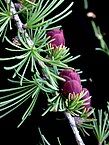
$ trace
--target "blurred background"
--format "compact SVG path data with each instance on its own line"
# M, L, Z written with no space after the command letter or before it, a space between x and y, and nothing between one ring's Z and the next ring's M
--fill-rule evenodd
M99 42L95 36L91 24L91 20L95 20L96 24L100 26L102 33L107 44L109 46L109 16L108 0L88 0L88 7L86 10L84 4L84 0L74 0L74 4L72 7L72 14L60 22L62 25L64 32L66 42L66 46L70 48L71 55L75 56L79 54L82 56L68 65L76 69L80 69L84 72L81 75L81 79L87 79L87 81L83 82L83 86L88 88L92 97L92 106L98 108L106 109L106 103L109 99L109 84L108 86L109 78L109 56L101 51L96 51L95 48L99 48L100 46ZM15 145L16 143L20 145L26 144L31 145L37 145L39 135L37 128L39 124L42 130L42 131L49 141L50 141L51 145L57 145L56 137L59 136L62 143L62 145L76 145L75 141L74 136L66 119L63 114L59 113L50 113L43 118L44 119L40 118L40 114L42 110L37 107L34 109L33 113L30 118L27 119L24 124L20 128L16 128L21 119L21 117L28 104L28 101L24 108L23 106L18 109L6 117L0 120L0 141L1 139L0 145L4 145L8 143L8 144ZM5 88L7 82L7 78L12 74L3 70L4 63L0 63L0 87ZM91 132L91 137L83 137L84 141L87 145L91 142L96 145L96 140ZM65 8L73 0L65 0L65 1L60 8L61 9ZM93 12L96 16L96 18L91 18L87 16L87 12ZM38 104L44 102L44 100L39 100ZM4 46L1 44L2 48Z

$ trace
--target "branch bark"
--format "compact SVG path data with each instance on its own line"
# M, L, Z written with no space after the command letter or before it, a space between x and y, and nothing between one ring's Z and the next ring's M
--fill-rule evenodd
M11 6L10 10L13 15L13 17L16 23L17 27L21 33L26 33L24 34L28 37L26 37L29 45L32 46L34 45L27 32L24 30L22 21L20 19L18 14L17 13L13 2L11 1ZM74 117L73 117L69 114L71 113L65 112L65 115L68 119L71 127L75 136L76 140L78 144L79 145L85 145L80 135L76 125ZM44 63L40 61L39 64L42 66L40 67L44 67ZM9 3L10 1L9 0L5 0L6 3Z
M18 30L23 34L25 34L27 43L30 45L28 46L34 46L34 43L33 42L26 31L23 26L24 26L24 25L19 17L19 15L17 13L14 3L13 4L12 0L11 1L11 3L10 2L10 0L5 0L6 4L7 3L10 3L10 4L10 10L13 15L13 17L16 23ZM40 61L38 61L39 64L43 69L45 66L44 62Z
M80 135L76 125L74 117L72 117L70 113L66 112L65 111L65 115L69 121L69 123L75 136L76 140L78 145L85 145Z

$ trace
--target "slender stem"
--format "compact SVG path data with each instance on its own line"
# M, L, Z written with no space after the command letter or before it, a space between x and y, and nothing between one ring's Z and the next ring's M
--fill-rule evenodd
M16 11L14 3L13 4L12 0L11 1L11 3L10 2L10 0L5 0L6 4L7 3L10 3L11 8L10 6L10 10L13 15L13 17L16 23L18 29L21 33L25 33L26 39L28 43L30 46L34 46L34 43L33 42L26 31L27 30L24 30L22 21L20 20L19 16ZM45 65L44 62L40 61L38 61L39 64L43 69Z
M86 0L84 0L84 9L88 9L88 1Z
M98 143L98 145L102 145L102 143Z
M13 15L13 17L16 23L17 27L21 33L25 33L25 35L27 39L29 45L32 46L33 46L33 42L32 41L28 35L28 32L27 34L23 28L23 24L19 17L19 16L16 11L14 3L11 1L11 3L10 7L11 5L10 10ZM4 0L6 1L7 4L8 2L8 0Z
M76 125L74 117L72 117L70 113L66 112L65 111L65 115L69 121L69 122L74 134L78 145L85 145L80 135Z
M13 2L11 0L11 8L10 9L13 15L13 17L16 23L18 29L21 33L25 33L26 37L27 40L29 45L32 46L34 45L33 41L31 40L27 32L24 30L22 21L20 19L17 13ZM74 117L71 116L70 113L65 112L65 115L68 119L71 127L75 136L76 140L78 144L79 145L85 145L82 139L76 126L75 120ZM40 61L39 63L42 68L44 67L44 63ZM6 3L9 3L9 0L5 0Z

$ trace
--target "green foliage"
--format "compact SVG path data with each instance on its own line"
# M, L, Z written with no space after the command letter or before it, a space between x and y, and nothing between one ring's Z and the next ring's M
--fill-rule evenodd
M61 112L66 111L65 100L66 99L62 98L60 94L56 94L55 97L52 97L51 100L48 94L46 94L48 99L48 107L42 115L43 116L49 112L50 111L51 112L55 112L60 111Z
M66 107L68 111L69 112L74 116L82 116L80 117L85 116L89 114L85 112L87 112L85 108L84 104L87 99L85 100L81 98L83 98L85 94L83 90L80 94L74 94L76 93L72 94L69 94L68 100L67 98L66 100L65 104L66 102Z
M39 132L41 139L41 140L39 144L40 145L51 145L42 133L40 127L38 127ZM57 137L58 145L62 145L61 144L59 137Z
M40 128L38 128L41 139L41 142L39 143L39 145L50 145L50 144L42 133ZM42 142L42 143L41 143Z
M38 0L37 4L32 6L32 7L29 11L27 8L27 22L26 27L31 29L35 29L40 26L44 25L48 23L50 25L55 23L59 21L67 16L73 11L70 10L69 12L69 10L71 7L73 3L72 3L64 10L60 13L55 16L52 16L54 17L48 19L47 16L49 15L57 8L62 4L64 0L51 0L53 1L47 0L49 1L42 0Z
M93 21L91 21L92 27L95 34L95 35L99 41L100 43L101 48L96 48L96 50L98 50L102 51L108 55L109 55L109 49L103 37L103 35L101 31L99 26L96 26L95 22Z
M108 116L109 112L108 110L108 112L104 111L104 113L102 109L100 110L98 110L97 115L95 112L93 113L94 117L96 120L97 121L93 121L93 130L96 137L98 141L98 143L102 144L108 137L109 135L109 114Z
M14 87L16 88L6 89L0 90L1 97L0 98L0 118L4 117L5 116L11 112L13 111L20 106L26 101L30 98L31 98L31 102L30 105L24 114L22 118L22 122L20 124L30 115L33 109L38 97L40 91L40 87L38 85L35 81L36 80L31 80L31 81L26 79L25 77L24 79L23 84L24 85L19 87L19 81L15 81L9 80L18 86ZM2 95L2 94L6 93L6 95Z
M84 104L84 103L86 100L81 99L83 98L85 94L83 91L79 94L69 94L69 96L70 97L66 98L64 96L63 97L61 93L56 93L56 95L53 94L52 98L49 98L52 96L50 96L47 94L46 93L48 100L48 107L42 115L43 116L50 111L51 113L52 111L55 112L59 111L62 112L66 111L71 112L69 113L73 115L71 116L78 117L78 116L85 120L87 120L88 117L92 114L94 110L93 109L87 110L85 109ZM89 119L89 123L91 121L93 121ZM87 123L86 125L88 126ZM85 127L85 124L84 125Z
M0 90L1 95L0 102L0 110L1 118L8 114L17 108L30 98L31 98L31 102L27 109L22 117L22 122L17 126L19 127L31 113L35 105L40 92L40 91L45 93L48 99L49 95L48 106L50 106L50 111L56 110L56 111L66 109L60 105L65 101L59 93L58 80L64 81L64 79L58 76L60 68L68 68L67 63L79 57L80 56L74 57L70 56L69 48L60 46L58 49L57 47L55 52L50 44L51 40L47 36L47 30L55 28L53 27L50 28L50 25L55 23L62 19L68 15L72 12L70 9L73 3L72 3L64 10L62 12L51 18L47 18L52 12L62 4L63 0L56 0L50 1L40 0L36 3L26 0L20 2L22 5L21 10L17 12L14 6L12 1L9 1L9 3L6 1L0 3L2 8L0 8L1 12L1 24L6 19L2 17L5 16L8 18L10 24L12 18L14 18L19 31L15 35L14 41L6 37L6 33L4 33L4 30L8 29L7 25L4 26L0 25L0 29L4 36L4 37L9 44L9 48L4 48L10 52L10 56L6 58L0 58L0 61L12 61L15 63L11 66L5 66L4 69L7 70L14 70L13 79L8 80L16 86L15 88L7 89ZM24 26L20 19L19 14L23 14L23 22L28 22ZM17 78L19 80L12 80ZM5 2L7 7L5 8ZM28 71L30 75L28 77Z
M12 79L8 79L15 87L7 89L0 90L0 118L4 117L16 109L23 104L28 100L30 100L30 103L23 115L21 121L18 126L19 128L29 115L30 116L36 104L37 100L40 95L40 92L45 94L44 95L47 99L48 103L42 115L43 116L49 112L68 112L74 117L78 128L84 133L88 134L86 129L93 129L95 135L99 143L103 143L106 144L106 140L109 135L109 120L108 113L101 110L98 110L98 117L94 112L93 107L88 110L85 108L85 104L88 98L83 100L84 95L87 95L83 91L79 94L70 94L67 98L64 96L62 94L59 87L59 81L64 81L66 80L58 76L61 69L70 68L67 64L81 56L79 55L75 57L70 55L69 48L61 45L55 48L51 46L52 40L47 35L47 31L55 28L62 27L55 24L67 16L72 12L71 8L73 4L73 2L62 11L55 15L51 16L56 9L60 7L64 0L40 0L36 1L22 0L18 0L21 5L21 9L17 11L16 10L12 1L13 0L0 0L0 36L3 42L4 38L9 43L9 47L5 49L9 52L9 56L5 58L0 58L0 61L7 61L7 66L4 67L5 70L13 70L14 72ZM99 27L95 25L94 21L92 21L92 26L96 37L99 39L101 48L99 49L109 54L109 51ZM7 30L10 31L13 27L12 19L16 22L17 32L15 35L14 41L7 37ZM41 132L39 127L39 132L41 136L41 140L40 145L50 145L50 144L45 137ZM84 0L84 8L87 9L88 5L87 0ZM15 63L10 66L8 64L9 61ZM61 145L59 138L57 138L59 145ZM108 111L109 113L109 101L108 103ZM93 114L93 118L89 117Z
M64 46L59 46L61 47L57 47L53 52L52 50L54 49L51 49L51 58L55 59L53 60L55 61L59 61L57 62L61 61L64 65L64 63L67 64L67 63L72 61L78 58L79 57L81 56L79 55L75 57L71 56L70 57L70 53L69 48L68 48Z
M11 22L12 14L10 10L10 3L6 4L4 4L4 0L0 0L0 38L1 36L3 41L6 34L8 27L9 25L9 29L12 29Z

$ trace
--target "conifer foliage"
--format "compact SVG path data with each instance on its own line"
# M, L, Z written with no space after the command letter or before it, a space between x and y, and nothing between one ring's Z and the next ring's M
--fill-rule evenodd
M4 70L8 72L13 72L11 78L8 78L9 83L13 86L12 88L0 89L0 118L4 117L19 107L29 100L30 102L22 117L21 121L18 125L19 128L25 120L32 115L32 112L37 103L38 98L42 97L41 92L47 100L47 106L41 115L42 117L49 112L63 112L68 119L78 145L84 145L84 142L81 137L78 130L80 129L82 132L87 134L87 129L93 129L99 143L104 143L109 134L109 119L107 111L104 114L105 118L102 121L102 111L98 111L99 119L97 124L96 114L94 113L94 109L91 105L91 97L88 89L83 86L81 77L80 76L80 72L71 66L69 66L69 62L73 61L81 55L71 56L70 52L70 48L67 47L65 42L64 31L61 25L58 25L58 22L72 13L73 1L67 6L62 11L55 14L53 12L60 9L59 8L64 1L65 0L17 0L16 2L12 0L0 0L0 35L2 44L8 43L8 47L3 48L8 52L9 56L0 58L0 63L5 62ZM49 141L45 137L41 132L40 127L38 129L41 136L41 140L39 144L50 145ZM14 35L11 36L12 29L14 31ZM59 138L58 139L59 144L61 144Z

